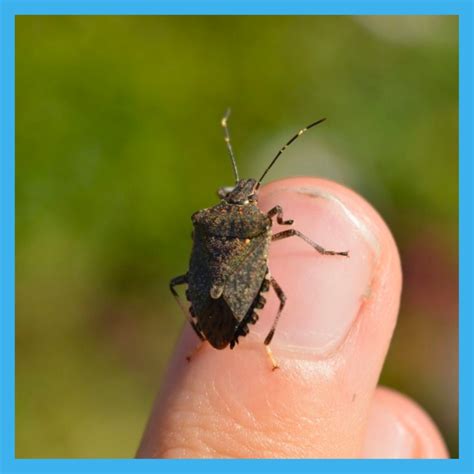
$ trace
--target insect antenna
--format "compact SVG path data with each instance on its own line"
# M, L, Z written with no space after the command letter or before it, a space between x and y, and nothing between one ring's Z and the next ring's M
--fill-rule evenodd
M225 136L224 139L226 143L229 154L232 162L234 174L236 182L236 184L239 180L239 176L237 167L230 140L229 129L228 131L227 121L229 117L231 112L231 108L228 108L224 116L221 121L221 124L224 129Z
M291 138L278 152L269 165L265 170L260 178L257 183L257 188L259 187L263 179L275 163L280 156L285 150L288 146L292 144L296 139L309 129L325 121L327 118L323 118L309 125L302 129Z

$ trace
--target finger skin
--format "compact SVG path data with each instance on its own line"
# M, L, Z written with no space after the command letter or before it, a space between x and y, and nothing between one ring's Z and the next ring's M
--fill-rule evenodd
M393 390L380 386L376 391L369 414L367 429L362 454L363 458L435 458L440 459L449 457L444 441L437 428L427 413L411 399Z
M272 183L263 188L260 197L260 207L266 211L278 203L283 207L288 218L298 215L298 224L308 233L314 228L322 237L325 231L319 224L319 208L307 213L317 201L313 190L333 196L349 210L351 216L369 230L377 245L377 256L367 291L361 292L358 310L343 339L336 346L296 349L285 343L285 333L308 315L316 321L319 313L310 299L318 294L310 279L301 279L301 274L319 267L305 253L301 259L296 254L305 251L298 239L289 239L274 244L270 253L269 267L288 295L288 309L282 322L282 332L275 335L272 348L280 364L280 370L271 371L262 347L265 332L260 327L269 327L278 305L274 298L260 313L260 320L234 350L216 351L206 344L188 364L185 359L197 342L192 330L186 326L170 365L161 394L157 398L138 452L138 457L185 458L310 458L359 457L362 449L370 405L397 318L401 286L401 276L399 256L391 234L380 217L368 203L352 191L333 182L312 178L294 178ZM319 265L335 265L343 269L342 264L326 256L314 261ZM333 245L346 243L343 237ZM298 291L301 295L291 299ZM342 293L337 299L345 299Z

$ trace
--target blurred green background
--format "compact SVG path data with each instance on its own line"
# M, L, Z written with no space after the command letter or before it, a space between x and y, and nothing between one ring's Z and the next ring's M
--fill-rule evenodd
M458 455L457 233L458 215L458 22L454 17L106 17L19 16L16 25L16 457L133 457L150 408L183 320L168 290L168 280L186 270L191 244L191 212L216 202L215 189L233 182L219 121L228 104L234 109L230 122L233 143L242 176L259 175L278 149L297 129L325 115L329 121L297 142L271 172L270 179L292 175L316 175L340 181L369 199L391 226L403 257L404 291L399 321L381 381L410 395L426 408L440 427L453 457Z

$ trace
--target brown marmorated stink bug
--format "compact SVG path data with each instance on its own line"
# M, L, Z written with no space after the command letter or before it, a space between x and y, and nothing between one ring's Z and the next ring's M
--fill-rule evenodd
M258 207L258 190L263 179L285 149L307 130L326 120L321 119L300 130L277 153L258 181L254 179L240 179L231 145L227 124L230 110L220 122L225 132L225 140L234 170L235 186L218 189L220 203L192 214L193 229L193 245L188 272L171 280L170 289L202 343L207 340L215 349L233 348L240 337L245 337L249 331L248 325L253 324L259 319L256 310L264 307L266 300L263 295L271 286L279 299L280 305L270 330L264 341L267 352L274 370L278 366L269 347L286 300L283 290L270 274L268 267L268 250L271 242L294 236L301 238L321 254L348 256L348 251L340 252L325 249L294 228L272 234L272 218L276 216L278 224L291 226L294 220L284 220L282 208L278 205L264 214ZM186 297L190 303L189 311L182 303L175 287L187 283Z

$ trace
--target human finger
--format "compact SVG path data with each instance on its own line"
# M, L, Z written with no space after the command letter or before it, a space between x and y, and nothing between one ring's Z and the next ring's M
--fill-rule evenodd
M292 178L265 185L260 194L260 208L266 211L278 204L282 206L285 219L294 219L293 227L327 249L349 252L350 257L322 255L297 236L272 243L269 257L270 272L288 297L271 346L281 369L271 372L262 343L271 326L278 308L278 299L270 293L257 325L250 327L250 334L233 350L216 351L206 344L188 364L185 357L197 343L197 338L187 326L179 342L165 380L164 387L156 402L138 453L139 457L356 457L360 455L373 394L396 321L401 287L400 261L392 236L381 218L367 202L350 190L333 182L312 178ZM274 225L273 234L290 227Z

